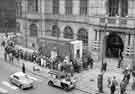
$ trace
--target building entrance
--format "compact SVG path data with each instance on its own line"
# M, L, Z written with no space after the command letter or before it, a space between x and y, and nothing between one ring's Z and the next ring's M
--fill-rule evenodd
M106 38L106 52L105 50L106 57L113 58L117 58L122 57L122 54L124 46L123 42L121 38L118 34L114 33L109 34Z

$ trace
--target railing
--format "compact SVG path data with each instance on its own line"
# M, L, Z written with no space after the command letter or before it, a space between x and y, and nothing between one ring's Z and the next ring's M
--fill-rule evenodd
M135 18L127 17L112 17L98 16L84 16L72 15L68 16L64 15L57 15L49 14L45 14L45 19L57 20L66 21L76 22L88 24L99 25L105 25L106 22L108 25L108 26L117 27L123 27L134 28L135 24Z
M135 56L134 52L135 54L134 47L126 47L124 53L124 55L129 57L133 57L134 54Z
M100 48L101 44L101 43L98 39L97 41L93 41L92 44L92 50L95 51L99 51L101 47Z
M57 20L61 21L74 22L82 23L86 24L95 25L105 25L107 22L108 26L117 27L123 27L127 28L126 27L130 28L134 28L135 24L135 18L127 17L114 17L98 16L87 16L71 15L67 15L69 16L63 15L58 15L48 14L44 14L45 18L44 16L44 19ZM36 19L43 20L41 16L43 15L40 13L26 13L27 19ZM24 16L23 14L22 17Z

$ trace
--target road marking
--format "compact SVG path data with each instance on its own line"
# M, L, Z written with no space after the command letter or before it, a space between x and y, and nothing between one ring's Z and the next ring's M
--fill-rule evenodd
M15 90L19 88L15 86L6 81L2 81L2 84L10 88Z
M38 79L34 77L30 76L29 77L29 78L35 81L38 81Z

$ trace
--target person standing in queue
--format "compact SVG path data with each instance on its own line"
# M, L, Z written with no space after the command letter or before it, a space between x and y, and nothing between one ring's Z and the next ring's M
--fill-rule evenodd
M103 73L99 73L101 74L98 74L97 83L99 93L104 93L103 88Z
M22 72L25 73L26 73L25 66L24 62L22 65Z
M120 83L120 94L124 94L126 90L126 83L122 80Z
M111 94L115 94L116 88L116 87L118 84L117 80L116 82L116 77L114 76L112 81L110 89L111 93Z

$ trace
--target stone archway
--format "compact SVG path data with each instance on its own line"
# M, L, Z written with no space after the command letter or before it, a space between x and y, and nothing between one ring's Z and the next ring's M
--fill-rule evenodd
M122 38L116 33L111 33L107 36L106 37L106 49L105 53L106 57L113 58L117 58L122 57L122 53L124 49L124 44Z
M64 29L64 38L71 39L75 38L74 37L73 34L74 36L72 28L70 26L66 26Z

